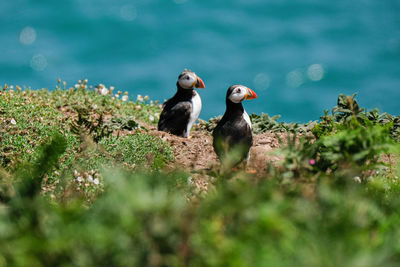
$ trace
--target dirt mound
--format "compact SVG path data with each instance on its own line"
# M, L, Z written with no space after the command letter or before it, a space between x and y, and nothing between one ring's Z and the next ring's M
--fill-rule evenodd
M149 134L159 137L164 141L170 144L174 153L175 159L172 166L185 169L190 168L194 170L202 170L211 168L220 164L217 156L214 151L212 144L213 140L212 136L207 132L203 130L196 130L191 132L191 138L186 138L175 136L165 132L158 131L156 127L146 125L145 127L148 131ZM265 170L266 162L274 162L280 159L278 156L271 155L271 152L275 149L281 147L275 133L270 132L257 135L254 135L254 141L250 153L250 159L246 169L258 172ZM280 134L280 136L285 139L284 134Z

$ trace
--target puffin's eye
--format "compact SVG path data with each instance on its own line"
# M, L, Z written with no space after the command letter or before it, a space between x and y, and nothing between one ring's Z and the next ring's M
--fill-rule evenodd
M189 76L186 76L186 80L189 80Z
M241 89L237 89L237 93L241 93Z

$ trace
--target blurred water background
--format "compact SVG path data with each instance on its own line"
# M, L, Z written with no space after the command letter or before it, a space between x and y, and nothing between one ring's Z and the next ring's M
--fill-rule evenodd
M67 86L72 86L80 79L87 78L92 85L101 83L129 93L132 100L138 94L149 95L151 99L165 100L174 94L177 76L185 68L191 68L205 81L206 89L200 91L204 107L199 117L206 119L223 113L225 109L225 94L229 85L238 83L246 85L255 90L260 98L245 103L248 113L267 113L271 115L282 114L282 121L296 121L303 122L316 119L323 114L323 110L335 106L338 93L351 94L358 91L360 105L371 109L376 107L383 111L398 115L400 106L400 0L338 0L334 1L306 0L147 0L138 1L118 0L67 0L63 1L41 0L1 0L0 5L0 85L5 83L36 88L54 88L58 77L67 82Z

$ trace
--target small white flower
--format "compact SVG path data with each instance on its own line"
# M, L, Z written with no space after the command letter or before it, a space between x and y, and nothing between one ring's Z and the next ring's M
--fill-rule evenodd
M144 98L145 101L148 101L149 100L149 96L147 94Z
M96 177L93 181L94 184L97 185L99 184L99 179L97 178Z
M142 95L139 94L137 97L137 101L142 102L143 102L144 99Z
M150 121L154 121L154 116L152 115L150 115L149 118Z
M16 121L13 117L10 122L11 124L16 125Z
M119 98L119 94L115 94L114 97L118 99Z
M81 176L79 176L75 179L80 183L83 181L83 180Z
M154 115L157 119L159 117L159 113L154 113Z
M106 87L102 87L99 92L100 92L101 95L107 95L109 91L108 90Z
M135 109L140 110L143 108L139 105L138 104L135 108Z
M192 184L194 183L192 178L190 175L187 179L187 183L190 185L194 185Z
M125 96L122 96L121 100L125 102L128 100L128 95L123 95Z
M77 89L81 86L79 84L75 84L75 88Z
M93 109L97 109L98 108L97 104L93 104L92 107Z
M90 175L88 175L87 180L89 182L93 182L93 177Z
M74 176L78 176L78 174L77 170L74 170Z
M361 178L359 176L355 176L353 179L355 182L360 183L361 183Z

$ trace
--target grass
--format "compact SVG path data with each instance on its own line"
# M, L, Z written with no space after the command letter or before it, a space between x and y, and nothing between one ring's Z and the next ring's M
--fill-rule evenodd
M76 88L62 89L58 87L54 91L42 90L6 90L1 92L0 103L0 138L1 142L0 153L0 165L4 171L12 173L23 163L36 161L39 154L35 152L41 144L48 142L54 134L61 134L66 140L66 151L61 156L56 166L47 173L44 182L45 191L53 191L55 183L59 182L61 178L69 178L82 176L92 178L99 175L102 168L123 162L132 169L144 166L154 169L160 168L174 158L169 146L154 137L147 135L137 122L154 123L154 118L161 109L158 105L148 101L125 102L109 95L102 95L92 90L88 90L86 84L80 83ZM134 131L136 133L128 136L118 136L119 131ZM89 188L96 186L92 183L82 183Z
M82 82L72 89L38 90L4 90L0 96L1 142L0 159L0 266L266 266L398 266L400 262L400 208L399 118L375 111L367 112L360 108L354 96L339 96L338 106L333 108L331 116L327 111L320 121L302 125L279 123L275 117L251 115L256 132L288 132L288 139L277 153L284 159L278 164L269 166L268 172L261 174L210 171L201 173L190 170L179 171L163 168L174 158L169 145L160 139L150 135L141 127L140 123L155 124L160 108L149 101L126 102L108 95L101 95ZM201 122L197 127L210 132L217 119ZM200 190L196 179L207 180L206 190Z

